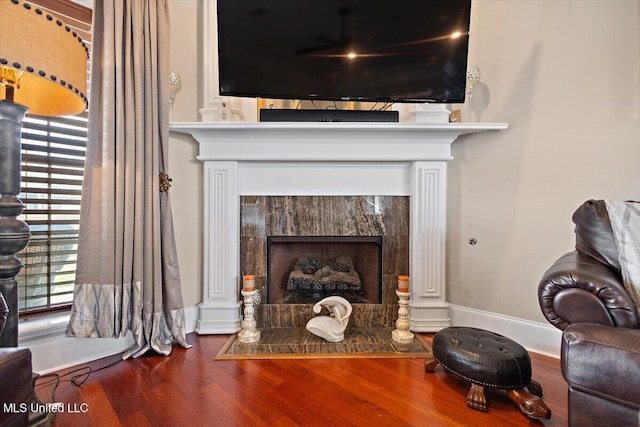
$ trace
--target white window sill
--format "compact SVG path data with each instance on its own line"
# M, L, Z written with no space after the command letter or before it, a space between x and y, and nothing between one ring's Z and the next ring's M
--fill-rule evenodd
M118 353L122 352L131 347L134 343L133 337L129 333L125 339L97 339L67 337L66 333L71 313L65 312L39 316L28 319L24 319L19 322L18 342L20 346L29 348L32 353L32 368L35 373L44 374L79 365Z
M70 315L68 312L44 315L20 320L18 328L19 329L18 336L20 346L29 346L30 343L37 341L55 338L65 337Z

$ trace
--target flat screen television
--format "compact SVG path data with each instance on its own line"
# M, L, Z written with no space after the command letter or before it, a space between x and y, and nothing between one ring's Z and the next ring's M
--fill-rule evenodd
M280 99L404 102L464 103L471 0L217 0L219 79L220 95Z

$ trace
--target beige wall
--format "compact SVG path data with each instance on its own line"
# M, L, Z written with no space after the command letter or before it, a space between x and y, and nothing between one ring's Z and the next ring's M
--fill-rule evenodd
M536 289L539 278L553 260L573 247L573 227L570 217L577 206L588 198L638 199L640 185L640 1L599 1L473 0L469 63L479 67L489 103L481 118L485 122L509 122L510 130L464 137L454 143L454 160L449 163L448 240L448 294L450 303L535 321L543 321L537 304ZM171 135L170 171L174 181L171 193L182 277L185 306L196 305L201 299L201 167L196 159L197 147L189 138ZM182 74L183 88L176 98L174 121L198 121L198 101L200 1L174 0L170 2L172 30L172 71ZM467 106L463 106L463 119L468 120ZM476 245L467 244L470 237L478 240Z
M200 201L202 194L202 171L201 164L197 159L197 144L189 137L171 133L170 137L169 158L169 173L173 180L170 192L173 214L176 242L180 266L184 303L186 307L197 305L202 299L202 237L202 205ZM169 4L171 25L171 71L180 74L182 81L182 88L175 98L172 121L199 121L198 110L200 106L198 80L200 72L199 67L200 1L192 0L171 0Z
M640 187L640 4L636 1L480 1L473 2L469 64L480 67L483 79L490 91L490 103L482 120L509 122L510 131L469 137L453 144L455 160L449 164L448 281L449 301L455 304L532 320L543 320L537 301L537 284L542 274L557 257L573 248L574 239L571 215L578 205L588 198L638 199ZM467 243L472 236L479 242L473 246Z

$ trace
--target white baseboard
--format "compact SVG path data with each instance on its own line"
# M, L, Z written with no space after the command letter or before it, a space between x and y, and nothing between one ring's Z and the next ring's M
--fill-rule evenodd
M135 344L131 334L119 339L103 338L75 338L66 336L66 330L70 314L65 313L42 317L34 320L22 321L19 326L19 345L30 348L32 355L32 370L40 374L44 374L64 369L123 352ZM196 306L185 307L185 324L187 333L193 332L196 326L198 310Z
M530 351L556 358L560 358L560 350L562 331L550 325L504 315L451 304L450 309L450 315L452 326L469 326L489 330L510 338L517 342Z
M190 333L195 331L197 326L198 316L198 307L196 306L184 307L185 315L185 321L186 333Z

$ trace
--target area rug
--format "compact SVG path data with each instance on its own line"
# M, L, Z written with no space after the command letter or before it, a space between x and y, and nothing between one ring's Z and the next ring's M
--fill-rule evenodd
M415 335L413 342L409 344L403 344L393 341L391 337L392 328L386 327L360 328L355 327L346 329L344 341L336 343L327 342L323 339L312 334L304 328L273 328L261 330L261 339L255 343L240 343L237 339L237 335L232 335L217 355L214 360L268 359L335 358L425 358L431 354L431 348L420 336Z

